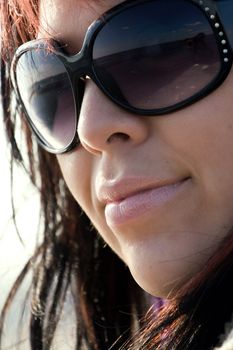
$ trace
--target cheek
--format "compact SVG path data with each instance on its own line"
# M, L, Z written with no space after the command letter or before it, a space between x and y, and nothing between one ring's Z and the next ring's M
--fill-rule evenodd
M82 208L90 207L91 203L91 186L92 164L91 159L84 150L80 148L80 149L74 151L64 155L58 155L57 157L59 165L66 183L70 191L76 200Z
M209 193L220 196L225 195L229 198L228 194L233 195L233 102L232 97L233 73L226 82L226 83L213 93L197 103L192 105L187 109L181 111L175 115L169 117L169 127L166 127L166 120L161 120L160 126L164 141L187 166L191 171L194 178L202 188L203 192L207 191Z

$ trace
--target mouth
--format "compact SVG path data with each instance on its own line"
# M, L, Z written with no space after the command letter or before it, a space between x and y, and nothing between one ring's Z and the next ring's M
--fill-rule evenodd
M184 188L184 186L191 177L187 177L183 179L175 182L164 184L157 186L137 190L132 192L128 192L125 196L119 196L112 194L113 199L108 198L105 204L105 216L108 226L113 227L122 225L132 220L138 220L142 216L148 212L158 210L162 207L167 203L172 201Z

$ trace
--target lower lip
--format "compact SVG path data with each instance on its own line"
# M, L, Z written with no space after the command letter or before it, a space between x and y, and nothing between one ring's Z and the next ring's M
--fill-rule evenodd
M165 204L170 201L180 192L187 180L187 179L179 182L171 185L163 186L158 188L146 190L142 192L137 193L120 201L108 203L105 208L105 215L108 226L118 226L123 224L132 219L136 220L142 215L154 209L162 207Z

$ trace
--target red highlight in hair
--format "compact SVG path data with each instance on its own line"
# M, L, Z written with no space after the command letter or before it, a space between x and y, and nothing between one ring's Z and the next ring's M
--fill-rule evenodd
M39 24L39 7L38 0L2 0L0 4L0 9L1 19L0 17L1 28L0 32L1 38L1 55L3 59L9 59L12 55L17 47L24 42L34 39L38 30Z

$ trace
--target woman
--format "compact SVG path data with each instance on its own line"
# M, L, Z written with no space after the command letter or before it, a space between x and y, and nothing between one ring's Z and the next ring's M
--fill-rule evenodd
M232 72L233 0L206 1L174 0L87 1L37 0L5 1L1 1L2 46L2 101L6 127L14 159L28 168L32 182L40 189L44 223L44 241L17 281L2 312L1 330L9 307L23 278L33 262L32 304L30 335L32 349L50 349L67 292L72 291L77 321L77 331L73 343L76 349L163 349L233 349L229 326L233 310L232 257L233 170L232 105L233 76ZM27 158L21 152L15 137L16 120L21 123L28 151ZM149 295L166 299L157 316L153 306L146 318L141 318L152 303L152 299ZM39 145L35 144L31 129Z

